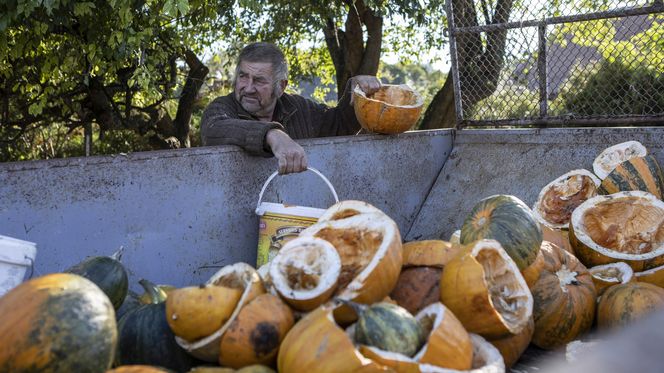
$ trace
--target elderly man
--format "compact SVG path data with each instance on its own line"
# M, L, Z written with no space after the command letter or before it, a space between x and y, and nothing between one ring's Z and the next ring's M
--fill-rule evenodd
M303 148L292 139L356 134L360 128L351 103L351 87L358 85L369 95L380 88L380 83L375 76L355 76L348 81L343 94L336 107L332 108L297 95L292 95L284 93L288 83L288 69L284 54L273 44L260 42L251 44L243 48L239 56L234 79L234 92L226 96L216 98L205 110L201 124L202 145L214 145L227 144L238 145L251 154L268 157L273 155L278 159L278 172L284 174L305 171L307 166L307 159Z

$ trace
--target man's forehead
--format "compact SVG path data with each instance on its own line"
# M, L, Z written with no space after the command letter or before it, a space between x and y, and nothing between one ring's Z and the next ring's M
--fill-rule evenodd
M240 63L239 70L246 74L250 74L256 76L271 76L273 72L272 64L268 62L259 62L243 61Z

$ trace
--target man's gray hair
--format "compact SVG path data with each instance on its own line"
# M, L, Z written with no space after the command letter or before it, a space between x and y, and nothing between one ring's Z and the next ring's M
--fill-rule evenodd
M288 65L284 53L274 44L266 42L255 42L244 47L240 53L237 62L235 74L235 79L237 79L241 62L266 62L272 64L275 88L278 87L280 81L288 79Z

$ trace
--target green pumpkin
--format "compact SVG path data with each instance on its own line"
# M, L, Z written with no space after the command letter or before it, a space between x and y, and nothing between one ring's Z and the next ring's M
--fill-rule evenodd
M522 271L535 261L543 239L541 229L532 211L526 204L516 197L509 195L495 195L486 198L476 204L462 226L460 240L462 245L468 244L481 239L493 239L499 242L503 248Z
M193 367L202 363L191 356L176 343L175 336L167 323L166 316L165 303L161 300L158 287L147 280L138 281L152 297L153 303L141 305L126 312L119 322L118 327L118 348L116 352L115 361L115 366L136 364L153 365L159 366L180 372L187 371Z
M618 165L601 183L598 192L605 195L612 194L622 191L645 191L655 195L660 199L663 199L664 193L664 175L655 158L651 156L633 158Z
M120 261L122 253L122 248L111 257L103 256L99 256L91 257L83 261L64 271L66 273L70 273L79 275L88 279L98 286L108 297L111 301L115 310L118 310L122 304L127 294L128 288L128 276L126 270Z
M382 350L399 353L412 357L419 349L423 343L424 339L424 332L418 321L405 309L395 304L380 302L370 306L358 305L360 304L350 305L359 312L359 317L355 327L355 340L357 343L376 347Z

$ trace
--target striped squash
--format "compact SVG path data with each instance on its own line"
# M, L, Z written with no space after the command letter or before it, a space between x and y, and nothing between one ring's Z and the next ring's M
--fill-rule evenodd
M664 289L648 283L638 282L629 282L629 283L612 286L600 298L597 310L597 323L599 328L609 328L629 325L636 320L640 319L653 312L664 309Z
M647 156L633 158L624 162L619 165L602 181L598 191L601 194L611 194L623 191L632 191L637 190L650 192L662 200L664 193L664 175L655 158L649 155Z
M529 266L536 260L542 240L542 231L531 209L517 197L509 195L496 195L485 198L476 204L462 226L460 238L461 245L466 245L481 239L493 239L499 242L503 248L518 266L519 270L523 270Z

